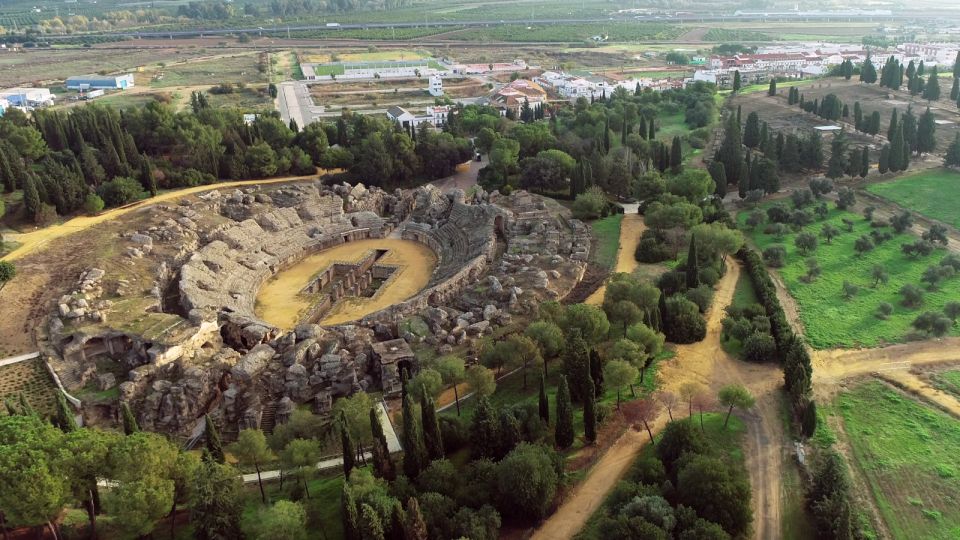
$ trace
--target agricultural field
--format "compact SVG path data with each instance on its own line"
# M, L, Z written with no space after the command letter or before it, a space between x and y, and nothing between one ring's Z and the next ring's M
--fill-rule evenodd
M867 191L889 200L903 207L917 212L927 217L940 221L956 228L960 228L960 173L947 169L937 169L897 178L888 182L872 184L867 187Z
M56 387L53 380L40 359L34 359L0 367L0 404L7 399L16 402L21 392L33 408L43 415L52 414L55 409L55 397Z
M257 54L246 54L230 55L204 61L198 61L187 63L170 64L158 69L155 74L150 74L149 86L155 88L166 88L180 86L213 86L218 83L249 84L261 82L266 82L266 75L259 70ZM140 76L136 83L142 84ZM162 78L157 77L162 73Z
M559 42L574 42L586 40L598 35L607 37L608 41L629 42L652 40L662 41L674 39L683 33L679 26L663 24L645 23L624 23L612 22L608 24L589 23L579 24L556 24L540 26L501 26L486 28L472 28L450 35L449 39L473 41Z
M876 230L862 216L832 208L826 220L814 222L800 230L819 236L823 226L828 223L842 232L828 244L818 237L818 247L807 255L801 254L794 242L799 233L791 230L778 239L773 235L764 233L765 224L751 230L744 224L750 211L740 212L737 220L760 250L773 246L781 246L786 250L785 266L778 270L791 295L797 300L808 343L815 348L846 347L872 347L903 341L912 330L911 324L923 311L940 311L947 302L960 298L960 276L943 280L938 290L927 290L920 278L927 267L938 264L948 252L939 248L926 258L910 259L901 252L901 245L914 242L918 238L910 234L895 234L888 228L893 237L862 255L857 255L853 247L857 239ZM906 308L898 291L907 283L923 288L923 305L918 308ZM889 281L874 288L870 270L875 266L882 266L888 274ZM806 278L808 258L815 258L823 274L807 283ZM894 308L885 321L876 316L879 305L886 302ZM858 287L857 293L847 300L843 294L845 280ZM853 221L853 230L849 233L843 219ZM952 334L960 334L960 329L954 327Z
M317 63L342 62L373 62L415 60L429 58L430 54L424 51L413 50L409 49L392 49L390 50L385 50L358 52L344 52L328 53L310 52L303 55L302 62Z
M894 538L954 539L960 536L960 508L956 505L960 492L960 424L951 416L923 404L914 398L880 382L871 380L841 394L835 402L835 412L842 420L852 451L854 473L864 477L884 522Z

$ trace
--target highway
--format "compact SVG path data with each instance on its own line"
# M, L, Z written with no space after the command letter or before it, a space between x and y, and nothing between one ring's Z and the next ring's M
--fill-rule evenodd
M483 27L509 25L537 25L607 23L627 22L681 24L715 22L875 22L902 19L943 19L943 14L919 13L908 16L896 13L888 15L866 14L842 14L825 12L821 13L806 13L794 15L781 13L740 15L704 14L687 14L676 16L642 15L623 17L561 19L479 20L455 21L450 20L407 22L344 23L334 27L323 24L287 26L220 28L115 32L98 32L57 36L53 35L42 36L46 40L71 39L86 36L96 36L122 38L161 38L198 37L233 34L276 34L287 35L292 32L327 30L327 31L388 28L430 28Z

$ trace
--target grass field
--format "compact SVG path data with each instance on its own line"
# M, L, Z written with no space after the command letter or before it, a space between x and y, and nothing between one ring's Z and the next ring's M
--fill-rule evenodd
M772 245L782 245L787 251L786 266L778 270L791 294L798 302L808 342L815 348L870 346L902 341L911 328L910 324L923 310L941 310L946 302L960 297L960 276L945 280L938 291L924 291L924 305L919 309L910 309L901 305L900 288L907 283L923 286L919 278L928 266L938 264L947 252L938 248L931 256L914 260L908 259L900 250L901 244L913 242L917 238L909 234L901 234L861 256L857 256L853 248L855 240L862 235L868 235L872 229L862 216L831 208L827 221L814 223L803 229L818 235L824 223L829 223L844 232L827 245L820 237L817 249L807 256L801 255L793 243L797 233L786 234L780 241L762 232L763 226L747 233L761 250ZM817 258L823 274L811 283L804 283L800 278L806 274L805 260L809 257ZM882 265L889 274L889 283L873 288L870 272L874 265ZM880 302L888 302L894 306L894 313L886 320L879 320L874 314ZM845 280L859 286L859 292L848 301L843 298L841 292ZM846 232L843 217L854 221L853 232ZM749 211L737 215L742 227Z
M955 539L960 537L960 476L960 423L946 414L925 406L913 399L879 382L868 382L840 395L837 402L853 452L857 472L864 475L884 521L895 539Z
M595 262L606 268L612 269L616 263L617 253L619 245L621 223L623 218L623 214L616 214L611 216L593 221L591 225L594 234L597 239L598 244L593 256Z
M308 53L304 61L317 63L340 62L365 62L380 61L413 60L426 58L430 55L424 52L407 49L401 49L399 50L390 50L358 52L318 53Z
M236 55L206 61L200 61L188 63L170 64L161 69L164 77L160 80L153 80L148 85L155 88L163 88L175 86L193 86L206 85L213 86L220 83L241 83L250 84L260 82L266 82L266 76L258 71L257 56L253 54L240 54Z
M904 207L945 223L954 227L960 227L960 173L947 169L934 169L886 182L869 185L866 190L892 201Z

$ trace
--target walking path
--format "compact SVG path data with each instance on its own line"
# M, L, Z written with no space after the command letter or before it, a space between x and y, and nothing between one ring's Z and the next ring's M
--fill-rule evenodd
M116 218L133 211L158 203L177 199L185 196L212 190L248 186L305 181L313 181L317 179L317 174L307 176L291 176L269 179L225 182L192 187L163 193L156 196L125 206L106 211L94 216L78 216L63 223L25 233L3 235L8 240L17 242L21 245L1 259L10 261L15 260L32 253L52 240L84 230L96 225Z
M693 381L715 391L723 385L735 382L746 385L757 398L757 408L743 415L749 436L745 443L746 462L752 485L755 538L766 539L780 537L781 494L779 481L787 447L783 442L784 438L779 410L781 373L777 365L748 364L732 357L723 350L720 342L721 320L725 315L724 308L730 304L740 272L739 263L728 261L728 271L718 284L714 299L707 318L707 337L694 344L676 346L676 358L660 364L661 388L676 393L682 384ZM600 459L554 514L541 524L532 536L533 540L560 540L572 538L581 530L591 515L596 511L648 441L646 434L627 430ZM665 410L650 426L656 434L666 425L668 419Z
M398 437L390 420L385 406L382 401L375 405L379 410L379 417L387 443L388 450L391 454L402 451ZM322 471L341 467L343 463L343 457L335 457L318 462L316 465L317 470ZM269 471L262 471L259 476L263 481L277 479L281 478L282 470L271 470ZM254 473L241 475L244 483L254 483L258 482L258 475ZM372 452L365 452L363 455L364 459L372 459Z
M640 242L640 238L646 227L643 220L643 216L637 213L637 204L624 205L624 216L621 223L618 252L615 266L612 272L619 273L632 273L639 265L635 258L635 251ZM584 303L598 305L602 304L606 286L602 285L587 298Z

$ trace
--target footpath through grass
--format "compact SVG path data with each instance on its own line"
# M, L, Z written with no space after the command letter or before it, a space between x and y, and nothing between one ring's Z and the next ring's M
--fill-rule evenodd
M940 311L946 302L960 298L960 275L944 280L937 291L928 291L920 279L926 267L938 264L948 252L939 248L930 256L911 259L901 252L901 245L918 240L911 234L895 234L892 238L859 257L854 250L854 241L874 230L863 216L831 208L825 221L816 221L801 230L818 236L818 248L804 256L793 243L799 232L792 231L779 239L763 232L763 224L750 232L744 225L750 211L740 212L738 222L760 250L776 245L783 246L787 252L786 265L778 270L791 294L797 300L808 343L818 349L834 347L879 346L888 343L901 342L912 329L911 322L923 311ZM907 283L923 288L924 305L916 309L903 307L899 291ZM816 258L823 274L808 284L801 279L807 272L806 259ZM876 265L882 266L889 275L889 281L874 288L870 270ZM824 223L829 223L842 232L828 244L819 235ZM874 315L882 302L888 302L895 308L887 320L880 320ZM842 293L844 280L860 287L857 294L845 300ZM854 222L852 233L847 231L844 218ZM879 230L893 232L889 227Z
M839 397L837 403L852 448L858 471L865 476L884 521L895 539L960 539L960 467L960 424L955 419L875 380L861 385Z
M619 244L621 223L623 219L623 214L617 214L596 220L591 223L592 229L598 243L593 258L596 263L608 269L612 269L616 262Z
M888 182L873 184L867 187L867 191L892 201L903 207L960 229L960 173L947 169L933 169L916 174L895 179Z

